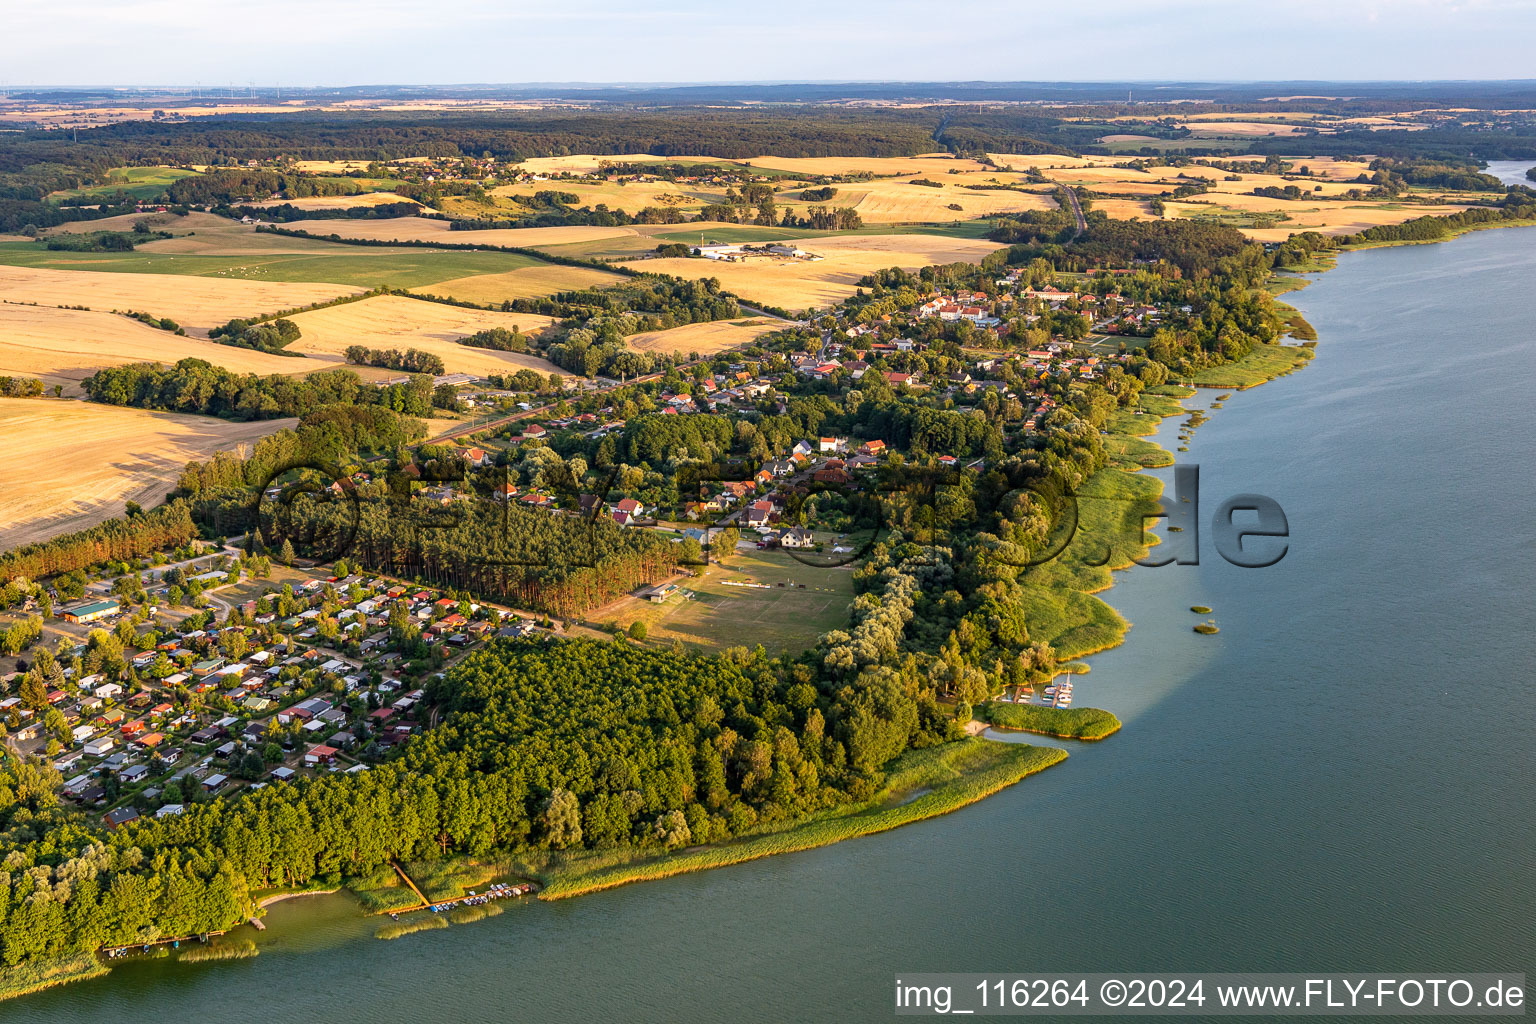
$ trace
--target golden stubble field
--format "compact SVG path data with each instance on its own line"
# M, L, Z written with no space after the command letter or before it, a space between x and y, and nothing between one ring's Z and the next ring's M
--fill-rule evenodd
M643 333L627 337L626 344L640 351L688 355L695 353L706 356L747 344L766 334L786 327L785 322L769 318L749 318L749 319L692 324L663 331Z
M0 266L0 300L61 306L83 306L96 311L133 310L171 318L186 327L205 329L224 323L234 316L252 316L300 307L359 292L364 289L333 284L267 282L191 276Z
M289 205L299 209L311 210L324 209L344 209L403 203L409 203L415 206L421 206L416 201L392 192L368 192L359 194L328 196L313 196L290 199L268 200L249 204L255 207L271 207Z
M910 234L906 235L863 235L797 239L791 243L824 258L816 260L757 258L738 263L692 259L665 259L640 261L630 264L644 270L697 279L716 277L726 289L738 294L747 302L762 302L793 310L830 306L855 292L859 279L874 271L896 266L911 270L927 265L978 261L1001 245L985 240Z
M78 382L103 367L140 362L158 362L168 366L184 358L199 358L238 373L293 374L335 367L335 362L279 356L193 338L177 336L113 313L0 303L0 375L40 378L48 385L63 384L67 393L78 393Z
M338 250L334 243L312 239L301 239L257 231L256 226L201 212L193 211L181 216L168 213L132 214L92 221L69 222L43 231L46 236L67 233L88 233L98 231L131 231L137 222L145 222L155 231L171 234L173 238L148 241L136 246L136 252L183 255L235 256L274 254L335 254ZM386 256L400 250L371 249L347 254Z
M0 399L0 433L7 441L7 458L0 462L0 551L82 529L123 513L127 499L148 507L162 502L188 461L232 449L294 424L293 419L235 423L204 416L182 415L94 404L68 399Z
M325 357L343 358L345 348L359 343L373 348L418 349L441 356L448 373L507 374L526 368L545 373L571 375L548 361L529 355L464 346L456 340L490 327L517 328L530 335L546 329L555 321L545 316L477 310L397 296L380 296L299 314L291 318L301 328L302 336L289 350Z
M634 234L634 229L625 227L565 226L538 228L520 228L452 231L448 221L425 217L407 217L370 220L300 221L285 226L291 230L301 231L321 237L336 233L339 237L380 241L412 241L512 247L531 247L589 241Z
M482 304L498 304L509 299L542 297L564 291L609 287L624 283L625 276L591 268L544 264L493 274L473 275L422 286L415 290L422 293Z

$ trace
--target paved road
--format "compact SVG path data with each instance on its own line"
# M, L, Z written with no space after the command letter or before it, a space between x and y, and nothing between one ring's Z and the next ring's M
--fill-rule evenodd
M1073 241L1086 230L1086 221L1074 188L1062 185L1060 187L1064 189L1072 207L1076 223L1076 227L1073 237L1068 241Z

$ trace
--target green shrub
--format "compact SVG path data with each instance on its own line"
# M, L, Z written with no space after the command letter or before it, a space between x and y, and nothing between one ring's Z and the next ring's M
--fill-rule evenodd
M1117 731L1122 726L1117 717L1105 710L1093 708L1059 708L1001 703L994 703L987 707L988 720L996 727L1066 738L1088 740L1099 740Z

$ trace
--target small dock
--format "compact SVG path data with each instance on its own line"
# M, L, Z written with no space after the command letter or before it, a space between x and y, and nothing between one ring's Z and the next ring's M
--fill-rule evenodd
M141 943L135 943L119 946L103 947L97 950L98 954L108 959L114 959L139 953L148 953L156 946L168 945L177 948L182 944L196 942L206 944L213 938L224 935L225 931L212 931L189 936L164 938Z

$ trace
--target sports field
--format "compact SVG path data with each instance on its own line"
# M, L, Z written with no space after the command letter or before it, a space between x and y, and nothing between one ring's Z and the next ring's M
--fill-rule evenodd
M170 414L61 399L6 399L0 402L0 433L7 441L7 458L0 462L0 551L62 533L80 530L122 513L127 499L148 507L161 503L188 461L233 448L294 424L294 420L271 420L240 424L204 416Z

